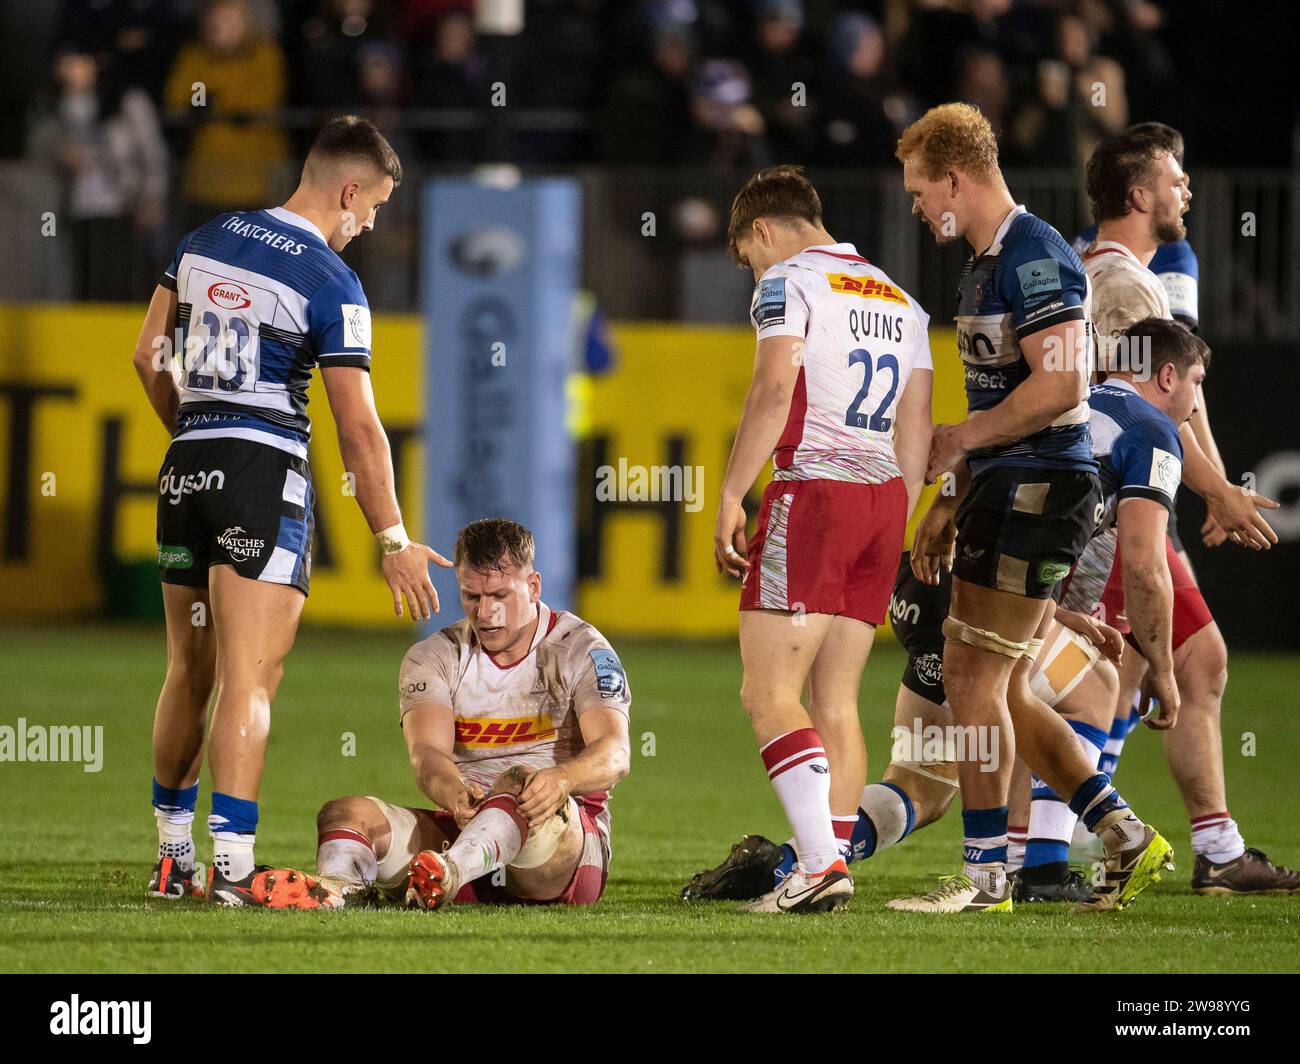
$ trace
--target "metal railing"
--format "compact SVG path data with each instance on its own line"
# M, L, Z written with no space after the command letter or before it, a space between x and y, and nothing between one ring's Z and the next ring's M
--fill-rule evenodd
M583 280L609 319L744 322L753 280L728 261L723 239L730 200L744 175L666 168L583 168L572 172L584 187ZM1300 170L1194 170L1192 208L1187 217L1190 241L1200 260L1200 319L1209 340L1300 340ZM911 214L897 168L871 171L810 170L823 198L828 228L838 239L852 242L918 299L937 323L949 320L954 312L956 283L967 252L963 244L941 249ZM46 210L57 210L57 190L24 163L0 166L0 191L14 208L11 217L32 222L6 226L0 234L0 301L40 301L82 297L70 282L66 243L42 237L40 220ZM421 183L449 170L412 166L375 232L358 241L346 252L377 311L419 312ZM1072 171L1031 169L1006 173L1013 195L1071 239L1090 222L1079 175ZM159 273L187 222L194 224L196 209L182 201L178 176L166 231L145 246L106 246L93 252L123 262L160 260L140 273L145 280ZM275 183L277 196L287 191L295 175L286 167Z

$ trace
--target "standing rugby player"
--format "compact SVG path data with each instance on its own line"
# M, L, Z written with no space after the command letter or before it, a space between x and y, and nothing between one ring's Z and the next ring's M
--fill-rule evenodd
M203 894L203 877L191 836L210 698L217 692L206 739L213 792L209 826L215 851L206 897L220 905L315 908L329 900L315 881L293 870L262 868L253 861L259 789L274 697L308 592L314 496L307 456L307 391L314 367L321 369L345 467L355 478L356 498L383 554L382 569L400 617L403 596L413 618L428 618L439 608L427 565L451 564L426 546L408 541L396 496L389 445L375 408L370 382L371 334L369 307L358 278L338 255L356 234L373 229L377 212L401 180L401 162L375 126L355 117L341 117L326 125L309 151L297 190L281 208L221 214L183 239L150 304L133 359L147 395L172 440L160 470L157 541L166 617L168 668L155 715L153 801L159 837L158 860L147 890L152 897L179 898ZM179 382L173 377L168 341L175 335L182 353Z
M728 235L733 255L757 280L750 314L758 336L754 375L725 475L715 533L715 558L720 569L744 579L739 630L744 676L741 695L770 778L792 827L798 863L782 883L745 908L754 912L825 911L846 905L854 887L843 856L849 845L866 779L866 750L858 713L859 685L877 625L883 622L908 516L920 490L930 443L931 364L925 311L850 244L836 242L823 226L820 197L798 168L777 167L759 172L742 187L732 205ZM747 543L743 499L771 456L775 477L764 492L755 536ZM805 683L811 694L807 709L801 701Z
M1272 864L1259 850L1248 849L1227 805L1222 753L1221 706L1227 678L1227 647L1212 614L1172 538L1166 535L1167 567L1172 579L1173 650L1170 655L1133 654L1132 681L1158 693L1176 683L1181 704L1180 725L1164 737L1166 757L1191 821L1192 847L1196 857L1192 888L1202 893L1245 893L1300 890L1300 876ZM1088 161L1087 184L1099 233L1084 255L1085 268L1094 287L1093 315L1105 370L1146 387L1154 371L1150 318L1169 320L1171 312L1165 288L1147 267L1156 249L1186 235L1181 219L1190 197L1178 160L1166 140L1138 128L1103 141ZM1178 420L1182 477L1205 499L1211 521L1243 545L1266 550L1277 538L1256 507L1277 507L1275 502L1244 491L1225 479L1220 465L1203 451L1191 427L1204 390L1196 383L1191 414ZM1112 555L1097 551L1095 539L1079 562L1080 585L1109 580L1106 596L1097 595L1115 625L1127 625L1122 567L1108 564ZM1130 695L1121 691L1120 711L1127 724ZM1094 412L1094 438L1099 422Z
M952 469L956 490L941 493L918 528L911 561L918 574L954 556L951 609L944 627L944 683L957 725L993 729L1003 747L998 772L983 773L975 763L959 763L965 840L963 872L930 893L889 903L895 908L923 912L1008 911L1013 903L1006 874L1009 778L1016 755L1062 797L1106 846L1107 887L1093 904L1098 908L1122 908L1171 862L1172 848L1156 831L1139 820L1084 751L1066 722L1030 689L1029 674L1054 613L1050 595L1090 540L1100 516L1102 494L1088 429L1087 385L1091 369L1088 283L1077 255L1052 227L1014 202L1000 173L996 140L986 118L972 105L950 104L932 109L905 131L896 150L914 209L942 245L964 239L973 250L959 285L957 327L970 415L963 423L935 427L927 475L931 481Z

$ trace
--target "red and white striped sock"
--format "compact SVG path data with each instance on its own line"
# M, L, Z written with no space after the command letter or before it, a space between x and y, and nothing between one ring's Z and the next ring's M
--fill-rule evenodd
M772 783L792 828L798 862L810 873L820 873L840 859L840 850L829 807L830 774L828 761L820 738L815 728L804 728L783 734L764 745L760 752Z
M529 835L528 822L519 811L517 797L507 794L499 794L486 799L445 854L462 873L462 885L509 864L516 857Z
M1191 838L1193 853L1203 855L1217 865L1239 858L1245 851L1244 841L1235 822L1226 810L1222 812L1205 815L1191 819L1192 834Z
M378 876L378 862L372 843L362 833L349 829L335 829L324 832L319 838L316 868L318 875L356 883L373 884Z
M838 843L839 855L847 860L852 846L852 835L858 820L858 814L845 816L831 815L832 827Z
M1006 867L1007 872L1018 871L1023 867L1028 837L1028 826L1008 825L1007 833L1008 845Z

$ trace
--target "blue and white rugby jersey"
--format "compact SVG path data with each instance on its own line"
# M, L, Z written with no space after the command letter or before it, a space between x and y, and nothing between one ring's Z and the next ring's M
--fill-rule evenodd
M968 259L958 289L957 329L959 352L964 363L968 409L973 413L995 407L1029 376L1030 371L1019 342L1034 333L1067 322L1077 322L1085 334L1083 351L1091 352L1090 287L1081 260L1055 229L1017 204L1000 225L989 249ZM1024 439L972 452L967 461L973 475L995 465L1096 471L1089 434L1087 401L1083 400L1055 419L1051 425Z
M1158 501L1171 511L1181 478L1183 451L1178 429L1171 418L1137 393L1132 384L1122 378L1114 377L1090 389L1089 401L1091 433L1103 492L1103 515L1097 531L1080 558L1061 602L1066 608L1090 612L1101 598L1116 557L1118 508L1122 501L1133 497Z
M311 424L306 412L308 387L315 365L369 368L371 356L370 309L357 276L328 245L322 233L308 219L280 207L271 209L223 214L185 236L160 283L178 292L178 328L182 331L181 402L175 440L230 437L260 441L305 458Z
M1186 239L1158 246L1148 268L1158 277L1165 289L1173 317L1195 331L1198 327L1198 304L1199 264L1196 254ZM1096 239L1097 226L1093 225L1078 235L1073 242L1074 250L1081 256Z

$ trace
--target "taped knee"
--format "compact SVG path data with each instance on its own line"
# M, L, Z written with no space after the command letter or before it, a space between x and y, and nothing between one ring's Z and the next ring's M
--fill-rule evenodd
M1030 639L1023 641L1008 640L994 632L969 625L950 616L944 620L942 629L945 638L961 641L977 648L1000 654L1014 659L1025 657L1032 661L1042 646L1042 639Z
M537 867L543 864L553 856L567 830L571 817L577 815L576 802L570 797L553 816L549 817L542 825L530 831L527 835L526 840L510 866L515 868L526 869Z

